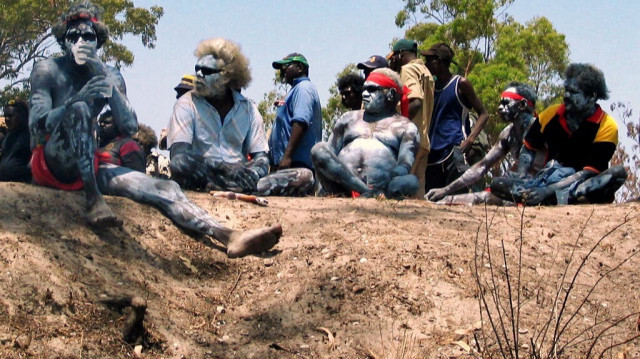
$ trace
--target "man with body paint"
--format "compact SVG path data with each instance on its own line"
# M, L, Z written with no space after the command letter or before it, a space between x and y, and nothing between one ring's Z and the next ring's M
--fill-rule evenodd
M431 189L426 195L425 199L436 202L447 203L485 203L500 205L506 202L494 196L488 191L453 195L461 189L468 188L481 179L493 166L501 161L510 154L512 163L517 166L521 147L526 133L534 119L536 95L532 87L524 83L513 82L507 86L502 94L498 109L499 116L510 124L499 133L498 140L485 157L471 167L453 182L444 187Z
M532 165L535 151L546 150L548 161L545 167L532 179L508 178L495 178L491 185L491 192L502 199L531 205L556 203L556 190L568 190L568 203L613 203L615 193L625 181L627 174L622 166L607 167L615 151L618 140L617 122L601 109L596 100L608 98L608 92L603 73L593 65L573 63L567 68L564 85L565 91L563 104L553 105L541 112L532 125L525 138L524 145L521 149L519 171L524 174Z
M229 191L262 195L305 195L313 186L313 174L310 169L302 168L288 169L267 175L269 168L268 147L262 118L255 105L238 91L248 86L251 79L249 63L237 44L223 38L213 38L201 42L194 53L198 58L195 68L195 89L181 96L175 104L168 131L168 143L171 153L170 169L173 177L185 188Z
M400 198L413 196L418 189L418 179L410 173L419 141L418 129L410 120L396 113L396 106L404 90L399 77L394 71L384 68L374 70L365 81L363 95L364 110L352 111L348 112L338 119L328 142L322 142L315 145L312 150L312 157L317 176L326 194L336 194L351 195L355 192L366 197L375 197L382 193L388 198Z
M36 63L31 74L31 89L29 125L32 136L32 171L35 183L64 190L84 190L87 202L86 221L95 226L118 226L123 223L112 211L103 198L103 193L127 197L142 203L150 204L160 209L178 225L202 235L210 236L227 246L228 257L238 257L267 250L277 243L282 232L280 225L246 232L239 232L223 227L205 211L189 201L175 182L155 179L137 171L107 163L100 164L96 155L97 145L95 136L97 124L96 117L108 103L112 112L114 123L122 135L131 136L137 131L138 126L136 116L127 99L124 80L117 69L103 64L96 52L108 38L108 28L99 20L102 10L88 1L73 3L51 30L64 52L64 56L49 58Z

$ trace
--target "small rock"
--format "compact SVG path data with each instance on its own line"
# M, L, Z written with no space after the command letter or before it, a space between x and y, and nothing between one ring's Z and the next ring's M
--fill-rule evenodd
M520 328L518 331L519 334L527 334L528 332L528 330L524 328Z
M360 259L360 263L364 263L367 262L367 259L363 257L363 258Z
M336 281L340 279L340 277L331 277L330 281Z
M354 286L352 290L353 293L355 294L359 294L363 292L364 292L365 288L361 286Z
M134 357L137 358L142 358L142 349L143 349L142 345L136 345L134 348Z
M68 237L64 235L63 235L59 238L62 240L67 240L70 238Z
M329 249L327 248L323 248L325 249L321 249L323 250L320 252L324 254L329 252Z
M217 308L216 309L218 313L225 313L225 308L222 306L217 306Z
M267 267L271 267L274 263L273 259L272 258L268 258L264 260L264 266Z
M310 348L310 346L306 344L302 344L301 346L300 344L300 349L303 350L309 350Z

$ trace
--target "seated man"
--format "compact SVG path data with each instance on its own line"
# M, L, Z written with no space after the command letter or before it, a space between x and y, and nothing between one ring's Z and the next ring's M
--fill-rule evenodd
M364 110L350 111L338 119L328 142L322 142L315 145L312 150L312 157L317 177L326 193L351 195L354 191L369 198L381 194L389 198L399 198L413 196L418 189L418 179L410 173L419 139L416 126L408 119L399 115L396 111L396 105L402 95L403 87L399 77L394 71L385 68L374 70L365 81L363 96Z
M123 222L116 217L104 200L103 193L122 196L157 207L180 226L202 235L210 236L227 246L228 257L238 257L267 250L277 243L282 232L280 225L241 233L223 227L203 210L188 200L175 182L155 179L137 171L107 163L99 164L95 154L97 147L95 135L96 117L108 104L113 113L113 120L119 132L129 137L137 131L137 119L126 96L124 80L117 69L104 64L95 51L108 39L108 29L99 19L102 10L89 2L73 3L51 31L64 51L64 56L49 58L36 63L31 74L31 90L29 124L32 146L32 170L34 182L41 185L67 190L84 190L88 209L86 217L90 224L98 226L118 226Z
M175 104L168 131L168 142L171 158L170 166L172 177L184 187L192 189L209 189L269 195L293 195L306 193L313 185L313 174L311 170L304 168L282 170L267 176L269 166L268 149L262 118L255 105L237 91L247 86L252 78L247 61L236 43L220 38L201 41L195 53L197 57L195 89L183 95Z
M520 154L520 173L524 173L531 165L536 150L547 150L549 162L533 179L495 178L491 185L491 192L500 198L530 205L536 205L541 203L556 204L556 190L568 190L568 202L613 203L615 191L625 182L627 172L620 166L608 168L608 164L614 154L618 140L617 122L602 110L596 102L600 99L608 99L608 92L603 73L593 65L573 63L567 68L564 85L565 91L563 104L549 107L539 115L525 137L525 141Z
M28 106L23 100L10 100L4 108L5 121L7 128L7 135L2 139L0 139L0 181L31 182L31 171L29 167L29 162L31 157L30 144L30 139L28 125Z
M98 121L99 128L98 132L100 159L100 163L111 163L120 166L126 167L141 172L145 172L146 163L144 154L138 143L131 138L120 133L114 122L112 112L109 110L100 115Z
M526 133L534 119L536 95L530 85L513 82L507 86L502 94L498 109L498 115L510 124L500 132L497 143L491 149L486 156L467 170L462 175L445 187L432 189L425 195L425 199L432 201L441 201L447 203L479 203L502 204L502 200L485 191L468 194L451 195L464 188L468 188L478 181L494 166L511 154L511 159L514 164L518 162L520 150Z

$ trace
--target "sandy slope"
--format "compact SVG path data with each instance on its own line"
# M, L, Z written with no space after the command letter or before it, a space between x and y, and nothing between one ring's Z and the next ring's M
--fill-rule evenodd
M0 185L0 357L112 358L134 356L134 348L123 341L121 331L127 316L100 304L105 298L140 296L148 301L143 357L283 358L455 357L467 354L464 342L474 347L473 335L455 334L456 330L471 328L479 319L477 289L472 272L476 237L483 241L488 233L493 250L504 240L513 272L518 256L521 208L443 207L420 201L382 201L371 199L270 198L268 208L188 192L189 197L226 225L244 230L282 222L285 234L273 252L233 261L211 246L208 238L193 238L176 227L157 210L122 198L108 197L107 201L124 221L123 229L93 230L83 223L83 195L11 183ZM548 315L550 298L573 248L577 250L576 260L582 257L598 239L627 217L638 216L638 204L603 206L567 206L552 208L526 208L523 221L522 264L523 302L521 340L527 342ZM640 256L633 256L622 267L601 281L569 329L576 333L603 318L640 310ZM634 218L607 237L591 257L578 280L568 307L573 309L597 279L640 248L640 221ZM636 315L620 324L618 339L635 334ZM612 351L638 354L638 341ZM504 285L504 269L501 262L494 267L498 285ZM578 247L572 246L584 225L583 237ZM489 265L480 264L484 273Z

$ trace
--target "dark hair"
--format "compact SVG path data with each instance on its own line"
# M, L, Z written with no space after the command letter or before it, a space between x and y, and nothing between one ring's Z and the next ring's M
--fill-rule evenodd
M505 87L505 90L509 88L515 88L518 94L522 96L526 99L533 103L532 109L535 110L535 105L537 100L537 96L535 93L535 91L531 85L524 83L514 81Z
M28 118L29 110L27 103L23 100L19 99L14 99L8 101L4 108L6 111L6 108L10 107L14 107L17 112L20 113L23 118Z
M152 148L156 147L158 140L156 135L152 128L148 126L143 124L139 124L138 129L138 133L134 134L133 139L137 141L140 145L146 157L150 154Z
M71 4L68 10L61 15L59 21L52 28L52 33L55 37L59 45L64 49L64 43L66 34L68 29L79 22L86 21L91 22L97 37L97 48L100 48L108 39L108 29L106 25L98 19L103 15L103 10L89 1L78 1Z
M353 91L357 93L362 93L363 89L364 82L365 80L359 74L355 73L349 73L337 79L337 86L339 91L348 87L352 87Z
M586 94L591 94L595 95L597 100L601 99L605 100L609 98L608 91L604 76L601 70L600 70L591 64L577 63L570 64L565 73L565 81L569 79L575 79L578 83L581 90Z

